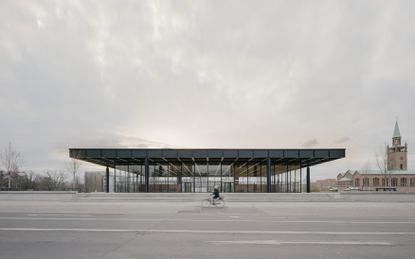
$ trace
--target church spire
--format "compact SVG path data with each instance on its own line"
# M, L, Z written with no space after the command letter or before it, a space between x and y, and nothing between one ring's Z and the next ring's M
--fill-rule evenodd
M401 145L401 136L398 124L398 122L396 119L392 140L392 145L390 148L388 144L387 151L387 169L390 170L407 170L407 145Z
M398 127L398 122L396 121L393 134L393 138L401 137L400 134L399 125Z

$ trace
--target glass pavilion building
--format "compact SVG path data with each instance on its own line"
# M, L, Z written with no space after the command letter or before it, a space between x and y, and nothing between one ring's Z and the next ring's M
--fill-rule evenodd
M214 186L218 186L222 192L310 192L310 167L316 165L345 157L345 149L143 149L117 148L113 149L87 148L70 148L69 153L71 158L77 159L106 167L105 190L109 191L111 173L115 192L209 192L213 190Z

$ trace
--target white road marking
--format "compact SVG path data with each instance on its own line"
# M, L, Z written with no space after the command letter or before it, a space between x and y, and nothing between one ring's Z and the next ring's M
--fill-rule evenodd
M169 220L167 219L159 219L155 218L149 219L145 219L123 218L106 218L78 217L61 217L57 218L49 217L0 217L0 220L4 219L7 220L20 220L45 221L132 221L153 222L159 222Z
M311 220L288 220L286 221L271 221L269 222L276 223L280 222L283 223L314 223L333 224L415 224L415 222L411 221L343 221L335 220L331 221Z
M267 240L246 240L242 241L209 241L209 243L219 244L220 245L224 244L257 245L312 245L310 246L317 245L323 245L328 246L326 245L343 246L392 246L393 244L389 242L361 241L363 242L356 241L350 242L352 241L287 241Z
M113 217L109 218L107 217L103 218L99 217L40 217L36 216L34 217L0 217L0 220L28 220L39 221L43 220L48 221L52 220L55 221L116 221L148 222L162 221L169 222L248 222L281 223L311 223L334 224L415 224L415 221L352 221L330 220L327 221L317 220L260 220L240 219L239 216L228 216L233 219L179 219L157 218L119 218Z
M265 235L269 234L276 235L274 234L289 235L345 235L386 236L398 235L415 236L415 232L361 232L323 231L274 231L240 230L196 230L174 229L112 229L84 228L0 228L0 231L27 231L50 232L131 232L154 233L175 233L198 234L248 234Z

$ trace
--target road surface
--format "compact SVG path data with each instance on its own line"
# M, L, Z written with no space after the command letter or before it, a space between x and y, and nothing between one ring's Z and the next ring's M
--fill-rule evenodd
M199 200L173 200L169 201L145 199L94 200L82 199L41 201L31 200L0 200L0 258L5 259L36 258L48 259L107 258L283 258L415 258L415 202L410 200L402 202L381 202L375 195L372 201L355 202L333 201L259 202L234 202L228 201L225 208L201 208Z

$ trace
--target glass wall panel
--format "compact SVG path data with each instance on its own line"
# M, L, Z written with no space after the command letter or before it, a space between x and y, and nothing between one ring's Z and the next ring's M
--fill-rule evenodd
M234 192L234 178L232 172L232 165L222 164L221 172L222 170L221 179L221 191L224 192Z
M114 183L113 185L115 189L114 188L114 192L118 192L123 193L128 191L128 176L127 172L128 168L127 166L123 166L117 165L114 169L114 178L113 176Z
M167 163L157 163L150 166L150 180L149 178L150 186L150 192L176 192L180 191L181 186L178 182L181 180L180 171L181 169L177 167L178 166L173 164Z
M181 181L181 186L182 192L194 192L194 176L193 170L194 172L194 167L193 163L182 163L181 166L181 174L182 172Z
M250 192L266 192L267 180L266 173L267 171L266 160L262 161L258 161L253 163L248 163L247 172L247 191Z
M201 162L202 163L198 162L195 163L194 180L195 188L195 192L207 192L208 190L208 166L206 162L205 163Z
M234 178L235 192L247 192L247 186L248 182L247 178L248 164L246 163L235 163L234 166Z
M257 168L257 179L258 179L256 187L256 192L267 192L267 168L266 161L264 161L260 163Z
M219 188L220 188L221 182L221 167L219 163L209 163L208 165L207 163L208 171L208 180L207 191L209 192L213 192L214 187L216 186Z
M247 186L246 188L247 192L255 192L256 188L255 189L257 182L257 163L247 163Z
M158 166L159 165L151 164L149 166L149 191L152 192L158 192L158 187L157 185L158 177L160 177L160 171L158 167Z
M182 171L183 169L180 163L170 163L169 166L170 177L173 178L175 178L170 181L172 184L170 191L173 192L182 192ZM172 183L175 182L175 184Z
M287 183L286 170L287 168L285 164L281 163L275 163L272 165L272 169L271 173L273 177L274 178L272 183L271 190L274 192L286 192L287 188Z
M300 167L300 163L293 163L288 165L289 175L289 188L288 192L292 192L296 193L301 192L302 188L301 186L302 184L302 176Z

